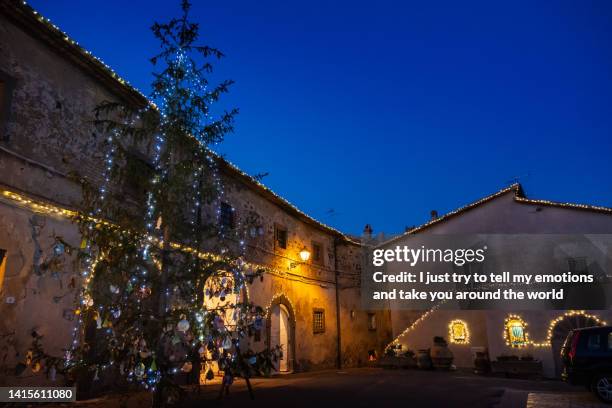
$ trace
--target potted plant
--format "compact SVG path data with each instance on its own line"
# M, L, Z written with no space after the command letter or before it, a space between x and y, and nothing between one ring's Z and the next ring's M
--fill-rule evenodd
M448 344L444 338L440 336L436 336L432 339L434 344L430 351L431 358L432 362L434 368L441 369L450 369L454 358L452 351L448 348Z

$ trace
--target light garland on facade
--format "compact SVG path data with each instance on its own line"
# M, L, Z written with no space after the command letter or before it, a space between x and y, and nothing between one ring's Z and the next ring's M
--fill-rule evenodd
M569 310L558 316L550 321L547 331L546 339L540 342L536 342L531 340L527 331L527 323L519 314L509 314L504 321L504 328L502 335L506 346L517 348L524 348L530 346L538 348L552 347L552 338L554 329L558 323L562 322L565 318L577 316L581 316L594 321L599 325L604 326L608 323L596 315L587 313L585 310ZM449 324L449 339L451 343L460 344L468 344L470 337L468 325L462 319L453 319ZM385 351L401 344L400 338L412 331L435 311L439 305L425 312L390 343L385 347ZM511 343L510 334L508 331L510 329L509 325L517 322L521 325L524 337L524 341L514 344ZM453 324L463 324L466 331L466 338L465 342L454 341L453 330Z
M511 347L520 348L525 347L530 344L529 335L526 329L528 324L518 315L514 314L510 314L505 318L504 323L503 338L506 345ZM513 342L513 337L518 337L518 335L514 335L511 330L515 328L520 328L522 339Z
M396 237L390 239L378 245L383 246L391 242L406 236L414 234L426 229L431 226L459 214L485 203L514 190L514 201L525 204L540 205L547 206L570 209L587 210L607 213L612 215L612 208L607 207L572 203L564 203L538 199L530 199L521 195L521 187L519 183L515 183L497 192L471 203L456 209L437 218L431 220L417 227L415 227Z
M76 41L70 37L67 33L62 30L49 19L38 12L25 1L22 1L22 5L42 24L47 28L53 31L63 39L68 44L83 57L103 70L108 75L131 92L135 93L154 108L155 106L144 94L122 77L100 58L96 56L88 50L84 48Z
M385 347L385 353L389 349L397 346L401 344L399 339L405 335L412 331L421 323L425 320L441 306L441 302L425 312L421 315L409 326L390 343Z
M0 189L1 196L29 209L34 212L47 215L57 215L65 218L74 219L78 217L82 217L93 222L97 226L102 226L119 229L122 234L137 234L136 232L125 229L111 222L82 214L77 211L63 208L48 203L40 202L21 194L5 189ZM172 249L186 253L193 254L203 260L216 261L221 261L225 259L224 256L213 252L201 251L189 245L175 242L171 242L168 244ZM244 261L244 265L247 269L256 270L261 270L266 273L285 278L288 272L279 269L273 268L267 265ZM159 247L164 245L163 239L149 235L145 235L144 239Z
M296 309L293 303L289 297L284 293L280 292L281 293L276 293L271 299L265 309L264 318L267 319L275 302L279 299L282 298L286 299L288 301L293 313L296 313Z
M606 321L602 320L598 316L587 313L583 310L570 310L550 321L549 326L547 332L546 340L542 342L538 343L531 343L535 347L550 347L552 344L552 338L554 329L558 323L562 322L565 318L577 316L582 316L588 319L594 320L598 325L603 326L607 325Z
M460 319L453 319L449 324L449 343L460 344L465 345L470 343L470 335L467 323ZM459 331L459 333L456 332Z

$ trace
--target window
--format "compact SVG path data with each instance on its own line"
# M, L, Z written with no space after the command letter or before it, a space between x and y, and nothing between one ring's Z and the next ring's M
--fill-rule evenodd
M601 349L601 335L599 334L590 334L588 338L587 345L587 350L593 351L597 351Z
M322 245L316 242L312 242L312 262L316 264L322 265L324 263L323 260L323 254Z
M234 208L230 205L222 201L220 208L220 224L222 228L229 229L234 229Z
M325 314L323 309L314 309L313 312L313 333L315 334L320 333L324 333L325 331Z
M374 313L368 313L368 329L371 330L371 331L376 330L376 314Z
M8 118L10 111L11 100L13 92L15 85L15 80L11 77L7 75L0 71L0 140L8 140L8 136L6 133Z
M513 315L509 315L505 320L504 337L506 341L506 344L512 347L523 347L527 345L528 341L528 337L525 330L526 324L519 316Z
M568 258L568 270L573 273L578 274L587 274L588 272L587 260L586 257L577 257L575 258Z
M284 249L288 248L287 247L288 233L286 228L285 228L281 226L277 225L275 227L275 246Z
M457 319L450 322L449 327L449 338L451 343L460 344L469 344L469 334L467 326L467 323L461 320Z

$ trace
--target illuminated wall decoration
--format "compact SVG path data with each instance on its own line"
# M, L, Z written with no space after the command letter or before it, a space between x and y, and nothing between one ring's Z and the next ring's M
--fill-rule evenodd
M565 318L569 317L578 316L582 316L586 318L595 321L597 325L603 326L607 325L606 321L602 320L598 316L586 313L584 310L571 310L566 312L551 320L548 327L546 340L542 342L538 343L532 343L536 347L550 347L553 335L553 332L557 324L564 320Z
M505 319L504 324L504 330L503 334L506 345L513 347L526 347L529 343L529 338L528 334L526 330L527 324L520 316L511 314Z
M421 315L409 326L397 336L396 336L394 340L385 347L385 352L390 349L398 347L402 344L400 340L401 337L405 336L415 329L416 327L424 321L440 307L445 301L444 301L435 305L430 309L426 311Z
M449 324L449 342L456 344L469 344L470 339L468 327L467 323L465 321L458 319L454 319Z

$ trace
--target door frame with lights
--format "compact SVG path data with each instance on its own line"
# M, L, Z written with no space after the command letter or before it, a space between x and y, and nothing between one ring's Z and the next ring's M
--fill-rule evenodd
M286 353L287 361L287 371L282 372L293 372L295 369L295 328L296 324L295 313L289 300L284 294L273 299L269 307L266 318L266 347L271 350L272 344L271 345L272 337L272 320L273 310L277 307L282 310L285 309L288 319L288 327L287 336L288 350L283 350L283 353Z

